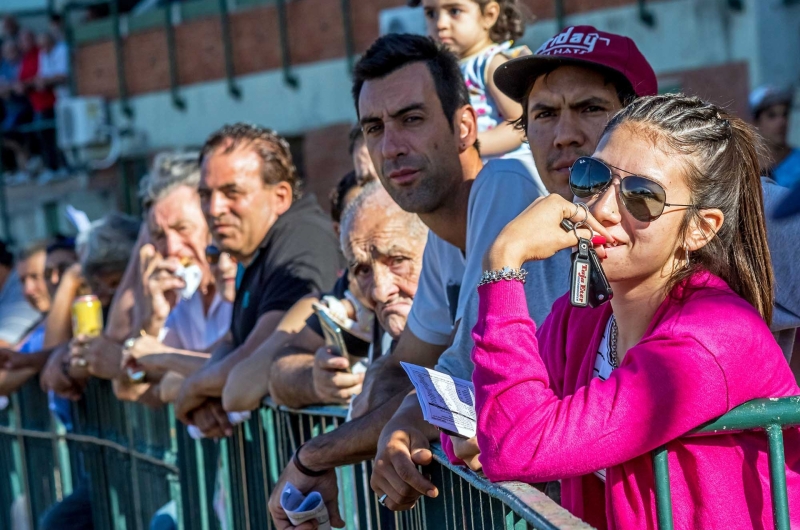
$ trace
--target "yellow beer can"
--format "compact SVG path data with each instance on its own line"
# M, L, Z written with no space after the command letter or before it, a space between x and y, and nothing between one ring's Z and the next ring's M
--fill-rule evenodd
M99 299L94 295L84 295L75 299L72 306L72 313L73 335L75 337L82 335L93 337L99 336L102 332L103 328L103 317L102 308Z

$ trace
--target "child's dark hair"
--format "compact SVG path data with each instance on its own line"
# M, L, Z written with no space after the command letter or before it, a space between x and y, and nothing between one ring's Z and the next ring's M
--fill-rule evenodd
M494 1L499 5L500 11L497 20L490 30L490 39L496 43L500 43L511 40L518 40L524 34L525 26L525 19L517 0L471 0L479 5L482 13L485 13L485 7L490 3ZM410 0L406 3L411 7L416 7L420 5L422 0Z

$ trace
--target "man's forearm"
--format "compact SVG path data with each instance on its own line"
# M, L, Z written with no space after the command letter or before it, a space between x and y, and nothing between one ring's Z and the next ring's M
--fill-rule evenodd
M314 355L309 353L295 353L290 348L288 352L283 353L273 362L268 376L270 380L269 393L273 400L280 405L297 408L319 403L319 399L314 390L313 375Z
M391 418L406 396L408 392L401 392L364 417L345 423L338 428L328 433L310 439L302 451L302 461L304 465L314 470L332 469L336 467L358 463L373 458L382 429Z
M28 381L32 377L39 371L32 368L22 368L24 369L10 370L0 370L0 395L7 396L15 392Z
M185 376L191 375L203 367L209 358L208 354L199 354L196 352L170 352L172 353L157 354L152 357L156 357L153 364L159 369L165 372L171 371L179 373Z

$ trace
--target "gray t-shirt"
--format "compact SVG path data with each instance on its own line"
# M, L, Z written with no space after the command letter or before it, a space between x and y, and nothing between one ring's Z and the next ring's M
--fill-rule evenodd
M0 340L15 346L33 326L40 320L42 315L32 307L24 297L22 286L16 271L12 271L7 278L2 290L0 290Z
M787 195L789 190L780 186L771 179L762 178L762 186L764 193L767 235L775 279L775 304L771 328L787 359L790 360L797 328L800 327L800 269L798 262L800 255L797 244L800 231L800 215L778 220L773 219L773 211Z
M482 260L485 253L505 226L540 196L537 184L523 164L513 159L501 159L489 161L475 180L470 194L467 225L466 264L459 301L458 317L461 321L452 345L442 354L436 367L440 371L465 379L471 379L473 368L470 356L473 345L471 332L477 320L478 304L477 284L482 272ZM524 268L528 271L525 287L530 315L537 325L542 325L556 299L568 291L570 249L565 249L549 259L525 264ZM535 237L537 227L531 227L531 237Z

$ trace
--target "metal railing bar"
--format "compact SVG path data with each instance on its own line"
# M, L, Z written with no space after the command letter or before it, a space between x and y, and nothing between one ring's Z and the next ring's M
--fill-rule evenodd
M341 0L341 7L345 42L345 46L348 68L348 73L352 74L354 66L355 52L355 47L353 33L353 28L350 5L350 0Z
M739 406L724 415L701 426L691 431L688 435L703 435L745 430L762 429L767 425L776 424L782 425L784 429L795 426L800 426L800 396L794 396L783 398L771 398L754 400Z
M235 99L240 99L242 94L240 88L236 82L233 58L233 43L230 28L230 20L228 8L228 0L219 0L219 12L222 35L225 72L229 94Z
M659 530L672 530L674 527L668 463L668 452L666 446L662 446L653 451L653 460L655 483L657 522Z
M782 428L780 424L771 424L766 427L769 444L769 461L770 481L774 524L775 530L789 530L790 524L788 506L785 457Z
M165 34L167 46L170 87L171 98L173 106L180 110L185 110L186 106L185 99L180 95L179 90L178 69L176 53L175 32L175 9L177 5L173 0L167 0L165 7L164 5L165 17Z
M123 42L121 32L118 0L111 0L109 3L111 13L114 49L116 64L116 69L121 110L128 117L133 117L133 110L128 99L128 94L124 62Z
M286 0L276 0L277 13L278 17L279 37L283 75L285 83L293 88L299 87L299 80L293 73L291 69L291 58L288 35L288 25L286 9Z
M129 449L119 443L87 435L83 435L71 433L59 434L19 428L20 429L0 426L0 434L33 438L48 439L61 439L74 442L91 444L112 449L120 453L130 455L131 457L141 461L150 463L168 470L175 473L179 473L179 467L165 462L159 459L135 450Z
M558 506L543 493L529 485L517 482L492 483L483 477L476 474L464 466L452 466L438 444L432 444L434 459L447 469L465 479L474 487L498 499L516 513L534 528L544 530L557 530L563 526L556 526L548 519L554 519L569 528L589 529L591 527L562 508Z

